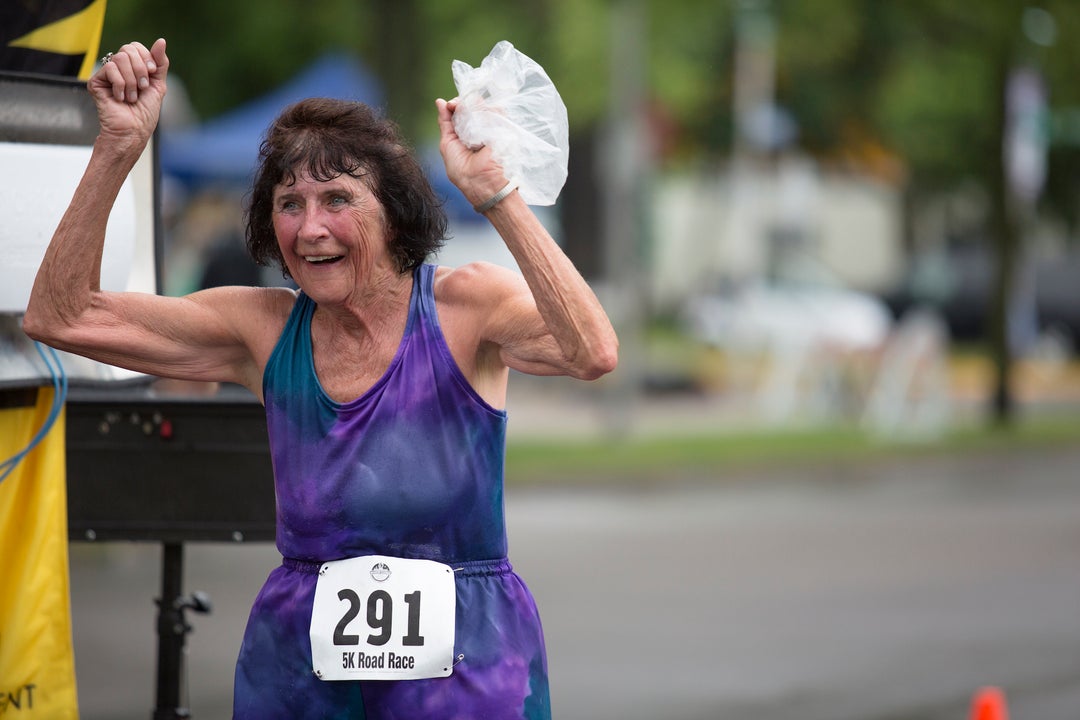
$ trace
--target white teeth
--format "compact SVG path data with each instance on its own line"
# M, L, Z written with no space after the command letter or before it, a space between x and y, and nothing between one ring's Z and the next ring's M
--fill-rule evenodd
M305 256L304 259L308 262L316 263L331 260L336 258L339 256Z

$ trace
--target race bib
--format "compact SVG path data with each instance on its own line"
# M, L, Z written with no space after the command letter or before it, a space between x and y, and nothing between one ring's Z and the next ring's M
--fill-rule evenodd
M449 566L434 561L378 556L364 556L322 564L317 582L310 626L313 670L321 680L395 680L446 677L452 673L455 631L456 601L454 572Z

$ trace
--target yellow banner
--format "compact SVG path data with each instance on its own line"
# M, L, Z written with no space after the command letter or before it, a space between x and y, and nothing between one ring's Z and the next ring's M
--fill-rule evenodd
M97 58L106 10L106 0L36 0L32 2L0 2L0 69L78 77L87 80L92 73Z
M65 417L62 410L48 435L0 483L0 669L0 718L24 720L59 720L78 719L78 712L70 608L67 526L65 442ZM0 410L0 462L19 453L45 424L52 408L54 393L52 387L39 389L35 406Z

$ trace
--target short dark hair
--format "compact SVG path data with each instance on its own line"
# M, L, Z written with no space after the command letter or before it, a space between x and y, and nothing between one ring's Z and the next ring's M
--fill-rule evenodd
M246 244L251 257L261 265L278 265L287 278L289 274L274 233L272 219L274 188L280 183L292 184L304 172L320 182L345 174L364 180L383 208L387 220L389 250L400 272L405 273L415 268L442 246L447 230L446 215L422 168L403 139L396 124L362 102L322 98L310 98L287 106L267 130L261 144L255 177L246 212Z

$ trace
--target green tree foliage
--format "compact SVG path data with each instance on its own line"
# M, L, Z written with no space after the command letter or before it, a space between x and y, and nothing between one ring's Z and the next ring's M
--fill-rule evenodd
M197 114L203 119L210 118L272 89L326 49L341 48L359 51L370 44L370 21L362 4L348 0L321 0L317 3L288 0L270 3L248 1L194 0L172 3L149 3L136 0L110 0L107 6L102 48L114 48L130 40L139 40L149 45L158 36L169 40L169 53L175 74L183 80Z
M593 126L607 114L611 69L611 17L621 3L642 2L648 19L647 66L650 97L676 123L681 157L722 159L730 147L734 18L750 2L769 8L776 21L777 101L798 120L801 146L826 158L869 138L898 153L918 182L937 189L985 173L986 156L997 141L989 118L995 113L995 57L1037 62L1045 72L1055 107L1080 106L1080 86L1073 77L1080 64L1080 6L1072 0L1047 0L1043 4L1057 23L1057 41L1049 48L1037 48L1023 38L1020 0L829 0L823 3L800 0L526 0L514 4L492 0L321 0L316 3L201 0L150 5L140 0L109 0L102 47L114 47L131 38L168 37L176 73L183 79L200 118L212 117L273 88L327 49L346 49L377 70L405 110L424 116L423 133L434 132L429 104L434 97L453 94L450 62L457 58L476 66L497 41L507 39L546 68L566 100L573 129ZM1079 130L1058 149L1070 156L1080 141Z
M902 170L890 178L914 197L931 196L972 185L983 189L989 209L984 235L992 239L1001 263L995 309L998 320L993 339L1003 386L1009 362L1003 327L1010 265L1018 252L1016 218L1010 217L1002 166L1004 83L1009 70L1025 63L1044 75L1051 101L1049 171L1042 202L1044 210L1080 226L1080 84L1074 79L1080 63L1080 5L1076 0L1042 0L1037 6L1020 0L522 0L513 3L491 0L284 0L280 2L201 0L151 4L137 0L109 0L102 47L112 48L129 39L168 38L176 72L183 80L199 116L209 118L277 86L325 50L346 49L375 69L387 87L389 110L416 142L435 134L432 98L454 94L450 64L456 58L476 66L498 40L508 40L547 69L568 105L572 134L593 135L609 115L611 77L625 69L611 66L613 14L636 2L647 16L646 67L651 117L664 117L672 137L664 160L702 165L724 163L732 145L733 60L739 18L748 8L769 13L775 25L775 101L798 122L800 146L826 162L865 163L872 152L892 158ZM1029 27L1031 18L1041 19L1041 27Z
M508 40L544 67L566 100L572 128L590 127L606 115L609 96L611 14L617 3L634 0L524 0L512 3L493 0L368 0L320 0L316 3L200 0L152 5L142 0L109 0L102 47L115 47L133 38L148 42L159 36L167 37L175 73L184 81L199 117L210 118L274 88L328 48L350 50L392 84L391 97L411 96L409 101L398 101L429 120L419 126L427 133L434 132L430 101L454 93L450 65L455 58L477 66L499 40ZM712 123L726 124L726 92L730 85L730 5L714 0L644 0L651 23L648 63L654 94L688 129L688 146L714 134ZM402 52L411 57L409 74L400 73ZM407 126L413 120L398 117Z

